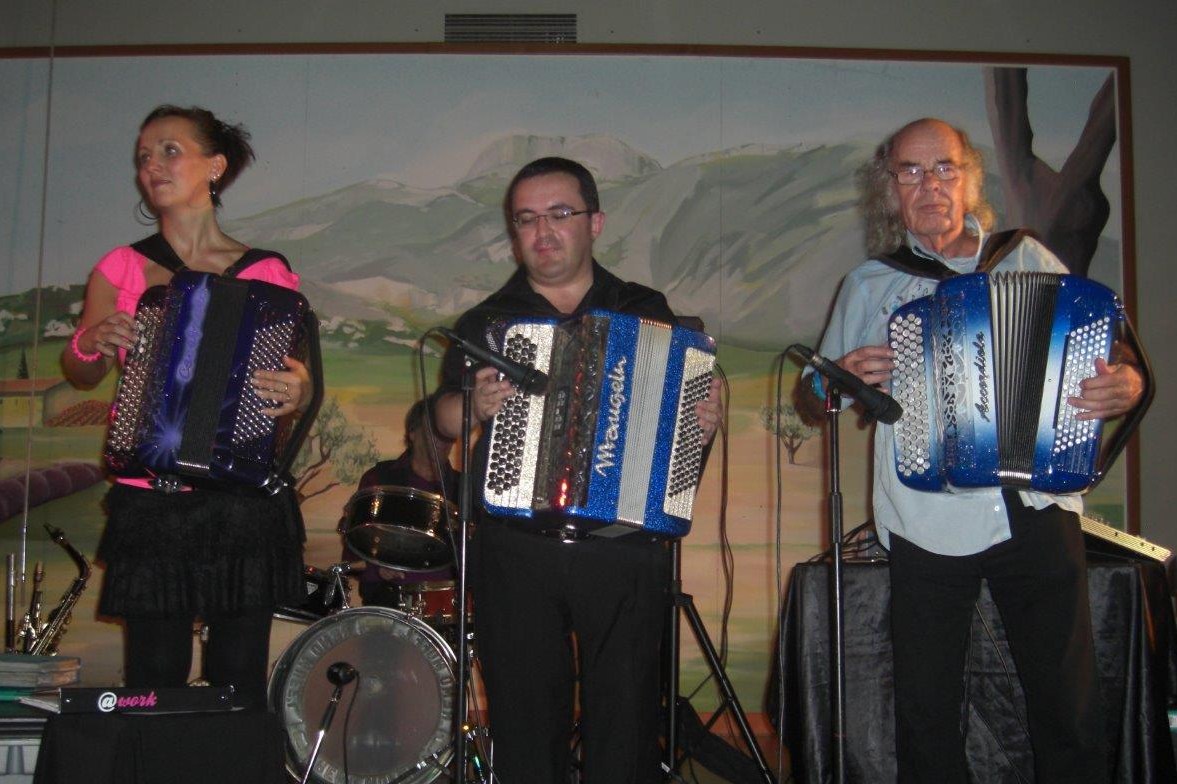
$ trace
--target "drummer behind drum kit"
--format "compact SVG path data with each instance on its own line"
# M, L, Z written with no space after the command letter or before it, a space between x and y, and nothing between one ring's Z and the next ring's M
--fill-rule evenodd
M287 757L289 772L302 778L314 753L313 768L303 780L331 784L358 781L404 784L425 784L444 774L451 760L455 678L454 639L456 621L454 581L429 579L454 563L449 520L457 520L456 511L438 495L407 487L379 486L361 489L348 502L340 529L348 550L371 565L404 574L410 582L401 585L399 607L349 607L346 563L325 570L307 568L308 599L300 608L280 608L277 617L311 625L286 648L274 667L269 686L269 705L287 728ZM352 665L357 674L350 697L346 697L347 732L328 733L314 754L321 719L344 687L330 677L332 665L342 662Z

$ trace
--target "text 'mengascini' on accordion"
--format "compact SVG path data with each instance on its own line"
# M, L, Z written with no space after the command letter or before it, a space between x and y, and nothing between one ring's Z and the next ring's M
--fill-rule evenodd
M320 369L314 366L316 400L300 418L289 416L276 419L261 412L274 404L258 395L249 382L256 370L284 370L284 355L318 366L318 325L306 299L296 291L261 281L224 277L184 270L175 274L169 285L149 288L140 299L135 318L138 335L135 347L127 353L111 413L105 449L105 459L113 472L124 477L154 476L163 488L176 486L178 480L206 480L269 488L288 470L321 397Z
M505 356L541 370L550 377L545 396L517 393L491 422L488 462L483 491L487 510L497 516L522 518L555 513L570 526L610 537L640 530L674 538L689 533L694 499L702 468L703 442L694 405L708 394L715 358L715 342L704 333L623 314L596 310L569 320L542 319L514 321L507 327L501 343Z
M891 392L905 412L894 425L896 470L904 485L926 491L985 486L1025 488L1054 493L1078 492L1088 488L1101 473L1098 464L1103 427L1100 420L1081 421L1066 398L1080 396L1080 381L1095 374L1095 358L1108 359L1124 318L1121 302L1109 288L1083 277L1045 273L1012 272L964 274L941 282L933 294L900 307L889 320L889 344L896 353Z

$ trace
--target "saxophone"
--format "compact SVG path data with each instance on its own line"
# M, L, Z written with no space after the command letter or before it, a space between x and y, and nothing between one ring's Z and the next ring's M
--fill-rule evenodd
M25 653L33 655L56 655L58 644L70 621L73 609L85 588L91 574L90 563L66 538L62 530L46 524L45 528L54 542L63 548L73 561L78 570L78 574L62 597L58 605L48 616L44 625L40 620L40 590L34 591L34 600L22 624L23 648Z

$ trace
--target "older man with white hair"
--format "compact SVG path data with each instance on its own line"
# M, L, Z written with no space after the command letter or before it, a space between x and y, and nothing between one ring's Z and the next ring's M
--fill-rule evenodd
M1112 776L1098 688L1088 597L1085 550L1077 513L1083 509L1081 497L990 487L946 493L919 492L900 483L894 467L894 428L880 423L874 437L873 508L880 539L890 552L897 758L900 781L948 784L969 782L962 726L963 678L971 616L984 578L1001 614L1027 701L1030 734L1038 782L1108 782ZM1005 243L990 241L993 213L983 198L981 157L963 132L937 119L920 119L889 136L863 170L869 259L843 281L819 351L868 384L886 386L894 366L894 353L886 344L887 320L900 305L933 292L937 279L921 274L920 267L935 267L945 274L973 272L984 260L996 270L1068 272L1043 244L1021 233ZM1143 376L1131 362L1098 360L1071 405L1081 410L1080 419L1106 419L1128 412L1143 399ZM798 403L813 418L821 409L821 381L808 375L799 390Z

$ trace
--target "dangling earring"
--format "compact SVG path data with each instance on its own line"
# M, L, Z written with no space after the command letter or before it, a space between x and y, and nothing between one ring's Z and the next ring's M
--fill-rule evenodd
M156 224L157 220L157 216L150 211L146 206L142 197L138 202L134 215L136 222L144 226L152 226Z
M211 198L215 200L217 196L217 182L219 178L219 175L214 175L209 182L209 193Z

